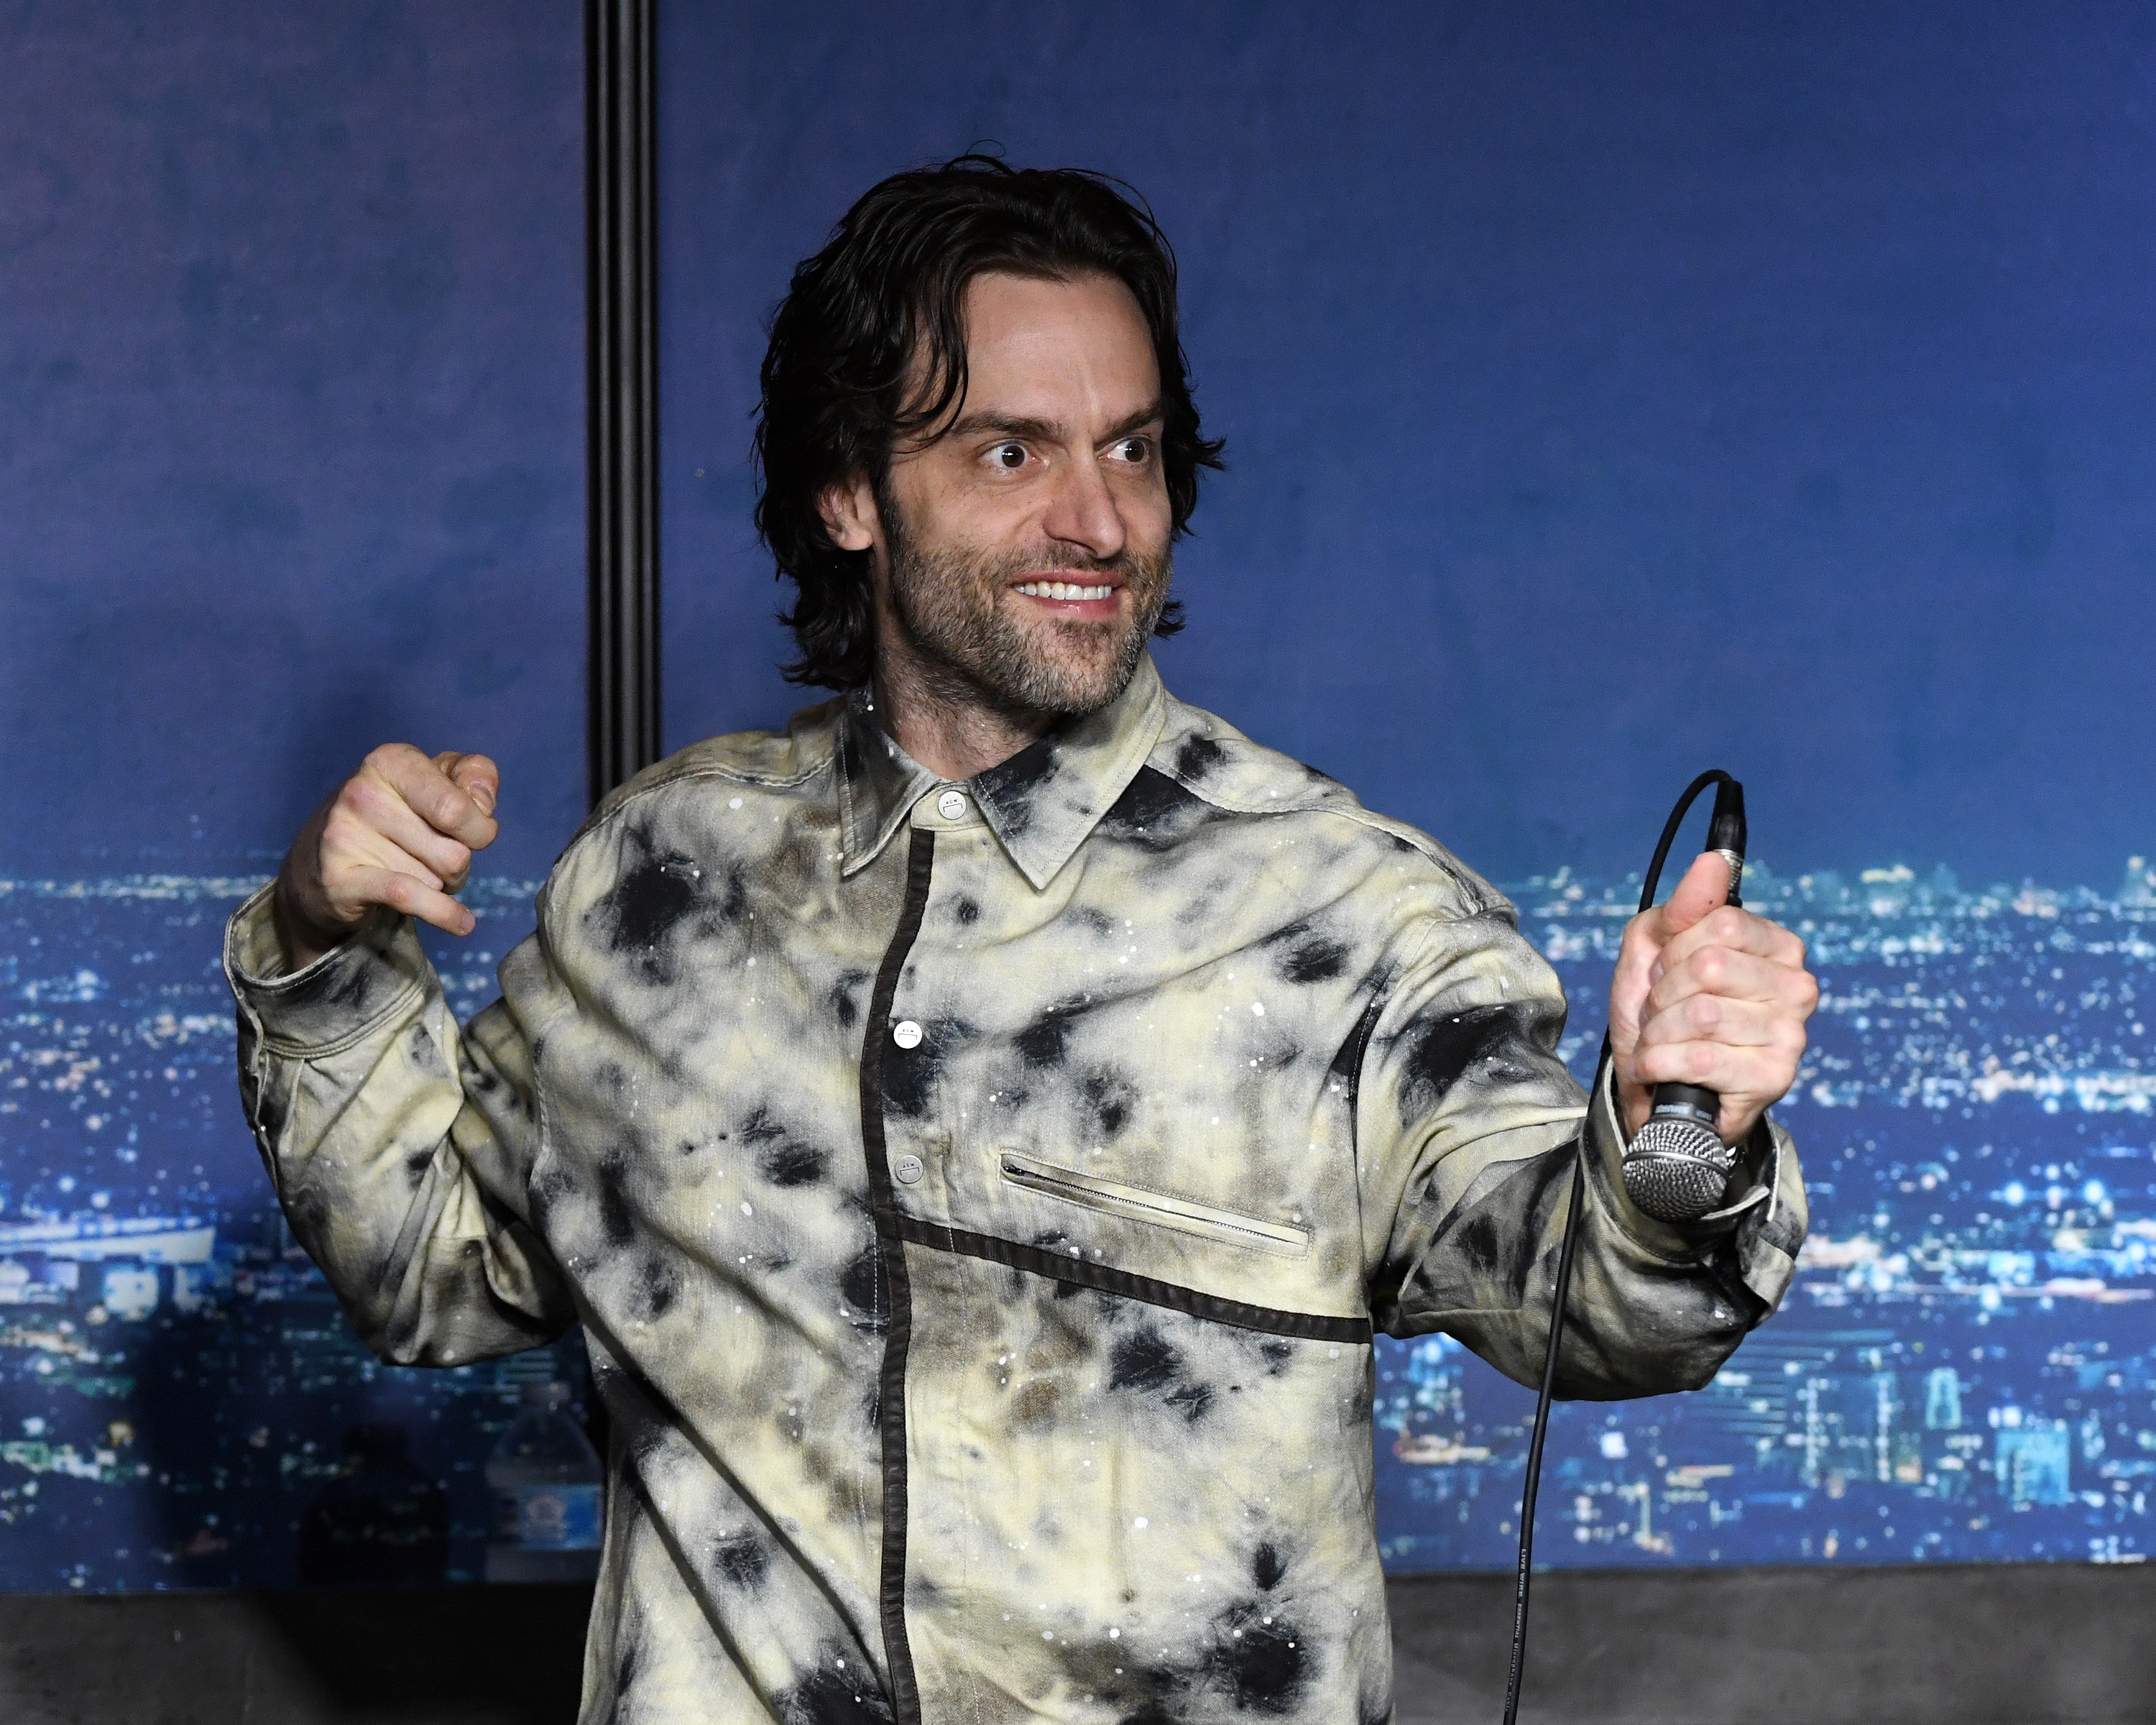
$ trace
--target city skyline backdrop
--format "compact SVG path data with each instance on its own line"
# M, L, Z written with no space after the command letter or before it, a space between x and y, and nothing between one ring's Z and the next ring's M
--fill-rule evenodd
M1829 985L1814 1068L1789 1107L1814 1182L1819 1241L1786 1310L1702 1396L1560 1414L1542 1550L1555 1562L2139 1557L2155 1450L2146 909L2120 874L2156 845L2146 670L2156 567L2156 14L1977 4L1476 8L1123 1L921 23L858 0L804 14L660 5L662 491L668 740L783 720L782 592L750 533L749 420L768 310L850 201L882 174L986 144L1018 163L1101 167L1149 198L1176 246L1199 404L1229 450L1178 555L1191 628L1158 652L1168 685L1508 880L1578 999L1572 1054L1590 1056L1608 934L1675 790L1708 764L1747 781L1763 889L1812 933ZM480 1005L524 893L581 819L584 798L581 17L572 0L269 9L247 0L59 8L0 4L16 91L0 129L0 1226L77 1230L0 1237L0 1586L154 1586L296 1576L295 1524L364 1477L435 1493L464 1574L483 1511L475 1470L525 1370L575 1373L568 1358L427 1378L370 1368L277 1227L236 1109L215 925L367 747L395 738L496 754L506 795L481 940L449 961L460 1008ZM1524 1394L1439 1346L1380 1349L1383 1526L1395 1567L1503 1566Z
M1539 1552L1554 1565L2063 1559L2139 1563L2156 1543L2149 1495L2156 1457L2156 1056L2144 1016L2156 996L2156 874L2138 857L2110 888L1962 887L1946 867L1752 875L1752 901L1805 934L1825 987L1812 1050L1780 1114L1805 1157L1814 1228L1787 1304L1701 1393L1558 1409ZM256 879L145 875L78 881L0 880L0 1588L111 1589L336 1579L309 1565L302 1531L361 1483L433 1495L449 1530L438 1573L475 1579L483 1566L485 1458L528 1381L581 1381L574 1344L444 1373L382 1368L354 1342L331 1294L280 1224L236 1101L231 1019L216 961L221 923ZM1379 1342L1375 1364L1380 1548L1394 1572L1502 1568L1512 1541L1532 1397L1441 1337ZM1584 1079L1599 1036L1603 990L1638 882L1559 874L1515 885L1523 927L1558 968L1574 1004L1560 1050ZM465 1018L492 995L491 964L528 922L534 882L483 879L467 892L482 921L470 942L433 941L454 1009Z

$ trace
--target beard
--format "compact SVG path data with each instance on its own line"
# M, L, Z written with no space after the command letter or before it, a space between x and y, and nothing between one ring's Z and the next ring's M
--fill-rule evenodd
M878 496L886 536L891 608L916 650L927 696L950 706L980 705L1009 715L1081 716L1109 705L1127 688L1168 598L1173 557L1123 552L1104 560L1060 544L1034 552L1007 552L960 544L929 547L913 542L892 498ZM1045 615L1028 624L1002 602L1012 583L1034 576L1081 581L1086 575L1113 577L1131 596L1131 615L1096 622Z

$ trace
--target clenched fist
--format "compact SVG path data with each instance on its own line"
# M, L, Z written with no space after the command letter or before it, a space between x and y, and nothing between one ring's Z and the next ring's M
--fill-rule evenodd
M1611 989L1609 1023L1618 1101L1628 1132L1636 1131L1648 1117L1653 1086L1667 1081L1705 1086L1721 1097L1719 1130L1726 1142L1737 1143L1794 1083L1807 1041L1805 1022L1820 999L1817 981L1806 969L1804 942L1776 923L1728 904L1728 865L1712 851L1697 858L1666 903L1635 916L1627 926Z
M497 834L498 768L484 755L445 752L429 757L408 744L377 747L303 828L280 868L274 898L274 918L288 967L300 968L337 945L378 905L419 918L454 935L468 934L476 924L473 914L449 896L465 884L474 853L490 844Z

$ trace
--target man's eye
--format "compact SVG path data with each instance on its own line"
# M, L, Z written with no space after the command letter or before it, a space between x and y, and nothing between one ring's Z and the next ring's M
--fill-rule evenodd
M994 446L989 453L990 463L1003 470L1014 471L1024 467L1028 458L1026 448L1022 443L1007 442Z
M1135 465L1142 465L1152 458L1151 440L1140 437L1121 439L1114 447L1115 459Z

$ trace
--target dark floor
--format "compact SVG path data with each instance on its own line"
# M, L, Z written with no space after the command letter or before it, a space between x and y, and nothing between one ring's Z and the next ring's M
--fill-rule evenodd
M2110 1725L2156 1717L2156 1574L2143 1568L1994 1567L1563 1574L1537 1578L1535 1647L1522 1720L1582 1725ZM442 1592L0 1597L0 1720L6 1725L571 1725L587 1596L565 1589L470 1589ZM1470 1576L1399 1582L1393 1587L1400 1725L1499 1720L1511 1616L1509 1576Z
M2143 1567L1993 1565L1568 1574L1536 1578L1532 1652L1520 1718L1543 1725L2113 1725L2156 1719L2156 1576ZM1512 1622L1510 1577L1472 1576L1399 1582L1393 1589L1399 1725L1500 1720Z

